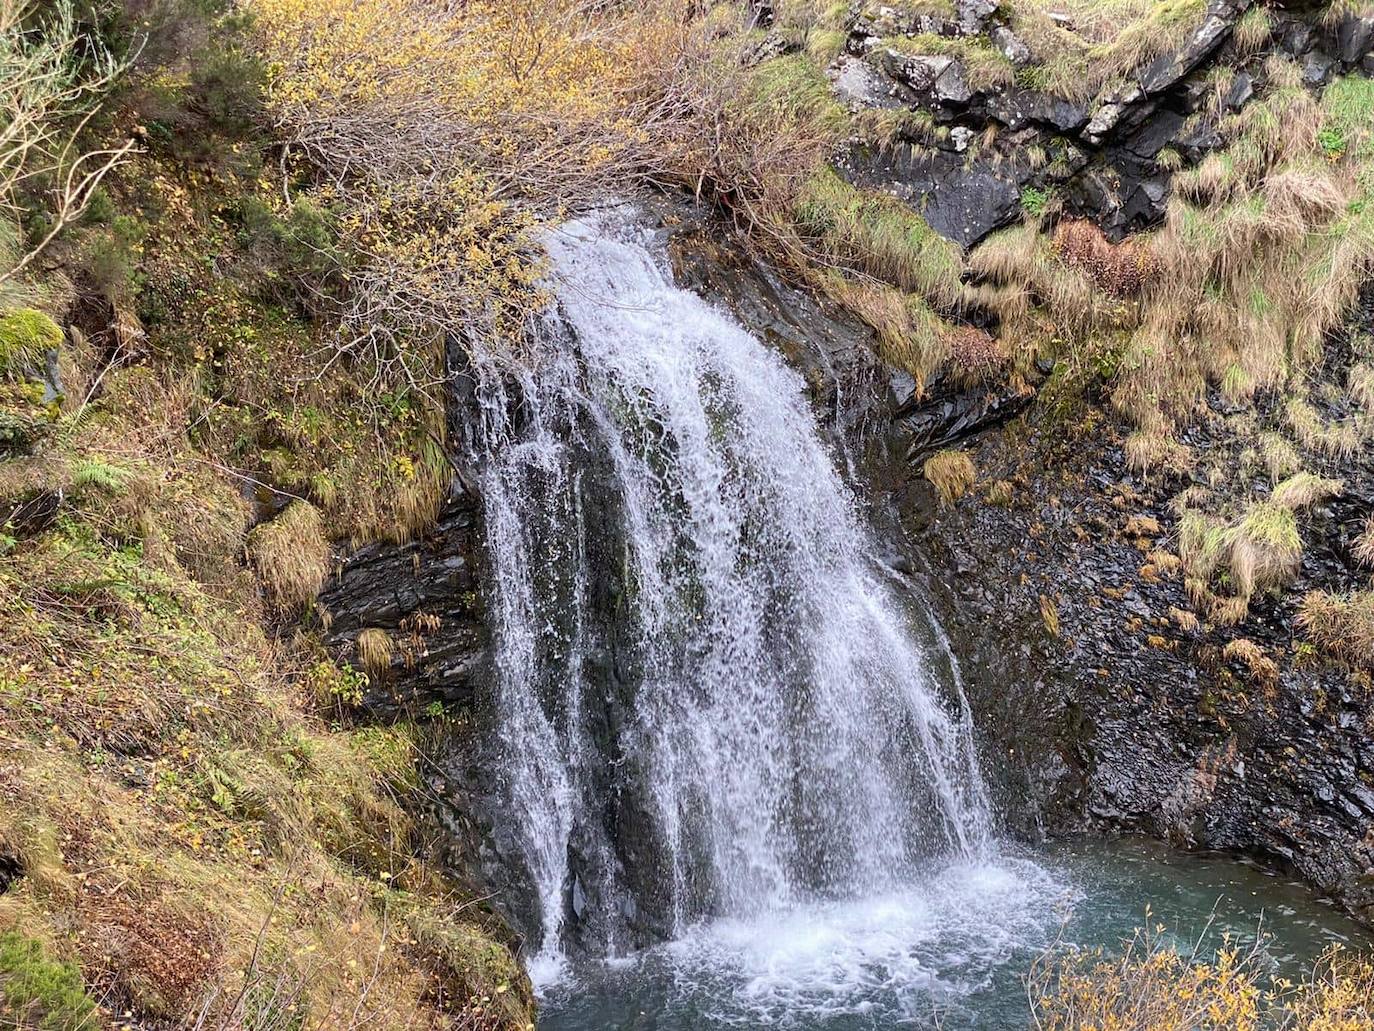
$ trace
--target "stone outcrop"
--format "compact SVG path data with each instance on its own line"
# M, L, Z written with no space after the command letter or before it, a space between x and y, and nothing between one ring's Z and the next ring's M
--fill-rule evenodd
M483 611L483 595L478 570L481 559L479 508L476 498L456 484L434 527L421 538L404 544L374 543L349 554L329 580L317 601L325 645L360 669L368 665L359 654L358 638L366 631L383 634L389 643L389 657L384 669L372 669L362 705L373 718L390 719L402 714L422 714L436 705L463 709L474 702L488 662L488 636Z
M967 248L1020 216L1025 191L1057 191L1068 214L1095 218L1113 240L1160 221L1176 169L1197 162L1222 143L1208 108L1210 70L1222 64L1236 73L1220 110L1240 111L1256 92L1268 53L1281 53L1299 62L1307 85L1318 89L1337 74L1357 68L1374 71L1374 20L1353 15L1324 30L1280 8L1266 8L1272 24L1269 43L1257 51L1242 51L1233 40L1233 27L1250 6L1249 0L1213 0L1198 27L1178 48L1149 62L1087 102L1051 95L1029 87L1039 56L1017 36L1004 15L982 3L957 4L952 19L926 14L906 16L889 7L851 20L847 49L831 69L838 95L853 109L901 107L928 114L937 131L909 133L894 147L855 145L839 164L854 183L887 191L916 207L936 231ZM932 36L1001 52L1015 73L1007 83L980 88L956 50L923 53L921 41ZM1026 159L1033 149L1042 160Z

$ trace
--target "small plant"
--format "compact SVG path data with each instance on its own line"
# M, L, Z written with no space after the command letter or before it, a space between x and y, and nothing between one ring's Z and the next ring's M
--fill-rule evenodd
M1022 189L1020 196L1021 206L1026 213L1034 217L1040 217L1046 210L1053 196L1053 191L1049 189L1029 186Z
M11 930L0 935L0 1008L0 1026L20 1028L36 1028L42 1031L88 1031L99 1026L98 1009L85 991L79 971L73 964L56 961L48 956L40 943Z
M1318 132L1317 140L1319 145L1326 156L1332 160L1338 159L1345 154L1347 144L1344 135L1338 128L1331 126L1323 126Z
M123 490L132 474L126 469L95 458L75 462L72 469L72 481L75 488L90 488L106 494L118 494Z
M311 667L306 676L307 682L316 698L323 702L328 702L352 708L362 703L364 689L367 684L367 677L346 663L340 666L326 659L322 660Z

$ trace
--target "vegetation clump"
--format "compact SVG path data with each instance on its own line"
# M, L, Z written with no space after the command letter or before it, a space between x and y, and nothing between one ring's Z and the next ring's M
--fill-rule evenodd
M53 959L39 942L16 931L0 932L0 1023L7 1027L19 1029L34 1028L43 1031L80 1031L98 1026L97 1005L86 992L79 970L73 964Z
M966 451L948 450L939 451L927 458L923 465L923 476L934 486L943 503L950 504L962 497L972 488L976 479L976 471L972 458Z
M59 348L63 338L62 330L48 314L30 308L20 308L0 315L0 377L11 378L41 370L46 352Z
M1161 925L1138 931L1117 954L1103 949L1074 949L1046 952L1033 968L1027 982L1035 1031L1096 1031L1107 1028L1135 1031L1254 1031L1262 1027L1280 1027L1297 1031L1343 1031L1366 1027L1374 1016L1374 966L1336 947L1325 954L1307 979L1297 982L1267 977L1262 941L1243 947L1225 937L1214 949L1200 944L1187 953L1180 952Z
M1299 623L1305 635L1326 654L1333 656L1355 668L1374 669L1374 591L1357 591L1342 595L1325 592L1310 592L1303 600L1299 615Z
M318 510L307 502L295 500L273 519L252 531L246 538L248 557L261 578L275 608L286 614L296 613L313 602L330 567L331 553Z

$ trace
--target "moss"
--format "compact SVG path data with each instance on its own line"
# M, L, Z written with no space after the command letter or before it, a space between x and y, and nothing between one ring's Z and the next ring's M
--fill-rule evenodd
M23 308L0 314L0 379L17 377L41 371L46 352L58 348L63 340L63 332L50 316L31 308Z
M7 1027L36 1028L42 1031L90 1031L101 1024L96 1004L86 993L79 971L75 965L55 960L48 956L40 943L16 931L0 933L0 999L3 1003L0 1023Z

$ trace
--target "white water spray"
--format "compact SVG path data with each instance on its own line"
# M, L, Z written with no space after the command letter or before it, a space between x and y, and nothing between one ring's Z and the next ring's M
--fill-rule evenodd
M476 437L494 585L492 616L497 648L496 722L504 752L503 782L538 901L540 956L554 961L574 933L609 954L643 944L645 926L679 937L705 917L744 921L883 896L908 885L933 859L976 860L989 847L988 809L971 742L968 711L954 685L936 684L915 614L870 557L877 551L816 427L799 375L727 315L675 285L649 234L619 212L566 226L548 239L557 305L543 326L547 347L532 371L478 358L475 370L483 412Z

